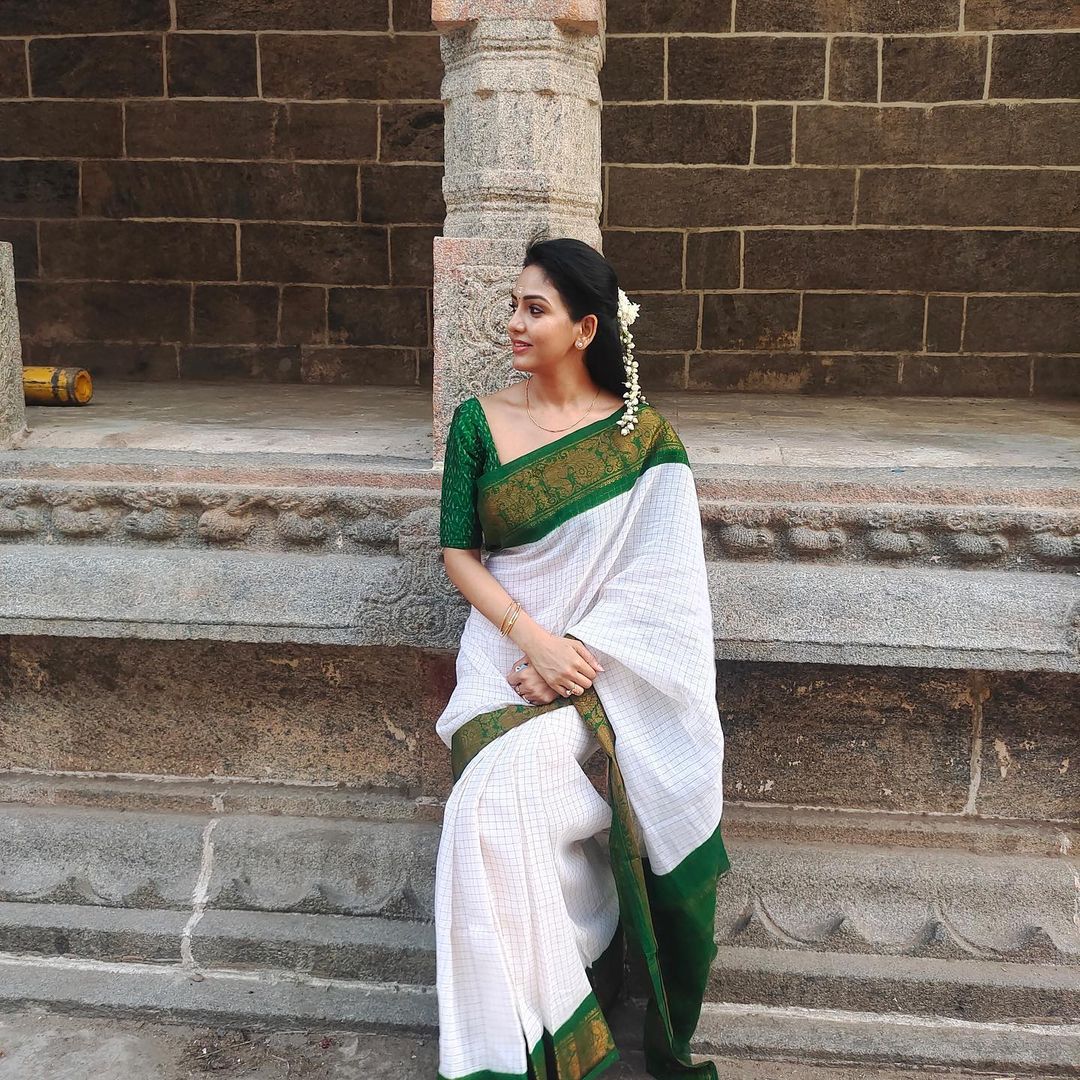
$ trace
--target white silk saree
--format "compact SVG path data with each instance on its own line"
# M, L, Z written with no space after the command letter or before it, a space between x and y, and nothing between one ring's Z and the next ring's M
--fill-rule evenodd
M602 984L622 967L622 933L645 961L651 984L645 1039L647 1067L656 1077L716 1077L712 1064L691 1064L689 1048L715 949L712 926L717 878L729 868L721 835L723 738L716 702L712 623L697 495L682 442L659 412L645 404L633 433L620 434L615 414L503 465L488 468L461 406L451 426L444 477L444 522L474 512L484 535L487 569L542 627L582 641L605 667L586 693L531 707L505 681L520 650L474 608L466 623L457 660L457 685L436 727L452 751L456 782L446 807L436 877L437 986L440 1012L440 1080L586 1080L603 1072L618 1056L601 1007ZM598 746L608 757L608 798L601 797L581 767Z

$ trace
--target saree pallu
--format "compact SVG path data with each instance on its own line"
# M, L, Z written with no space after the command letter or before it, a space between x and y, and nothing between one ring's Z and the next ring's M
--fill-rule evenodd
M440 1080L590 1080L618 1058L600 999L610 978L622 970L622 934L645 962L651 991L645 1029L646 1066L653 1077L716 1077L711 1063L692 1064L689 1049L715 951L713 932L717 879L729 866L721 835L723 736L716 704L712 622L697 495L679 436L653 407L645 406L634 433L622 435L611 417L479 476L477 498L491 573L539 624L584 643L605 667L585 694L527 706L505 680L520 651L474 608L465 625L457 662L457 685L436 727L452 754L455 784L446 807L436 875L437 985L440 1015ZM608 801L596 791L581 766L598 747L608 759Z

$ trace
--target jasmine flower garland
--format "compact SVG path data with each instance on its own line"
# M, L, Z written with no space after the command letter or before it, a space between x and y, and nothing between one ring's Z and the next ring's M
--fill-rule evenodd
M618 309L617 314L627 380L623 383L627 388L623 395L626 405L626 409L618 421L620 432L625 436L636 426L639 403L647 403L641 394L638 379L638 362L633 358L634 341L629 327L637 318L640 305L630 301L625 292L619 287L618 294Z

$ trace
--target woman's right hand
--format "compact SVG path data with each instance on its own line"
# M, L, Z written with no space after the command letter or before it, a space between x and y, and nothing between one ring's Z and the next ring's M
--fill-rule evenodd
M573 639L546 633L527 653L532 667L556 693L562 696L574 696L591 687L596 673L604 671L599 661L583 643ZM576 692L571 688L575 685L579 688Z

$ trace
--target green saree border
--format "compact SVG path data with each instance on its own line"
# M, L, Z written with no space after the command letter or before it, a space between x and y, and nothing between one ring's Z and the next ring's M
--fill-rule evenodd
M672 461L690 466L685 449L674 428L651 406L640 410L638 427L626 435L616 431L610 419L572 433L573 440L559 446L558 440L481 476L477 482L478 507L487 550L492 551L536 541L575 516L629 490L649 468Z
M490 483L511 475L517 470L527 467L547 454L561 448L563 444L570 445L601 430L624 412L626 406L621 406L609 415L590 424L585 427L569 433L526 453L483 473L478 479L478 483ZM486 415L480 402L475 398L487 432L491 447L495 451L496 461L498 454Z
M613 808L609 847L620 907L620 921L648 970L652 992L646 1009L644 1045L647 1071L658 1080L718 1080L713 1062L692 1063L689 1044L697 1025L711 965L717 952L714 936L717 880L731 869L719 823L711 836L686 856L680 864L664 875L654 874L640 848L638 827L615 753L615 733L594 687L580 695L559 698L543 706L508 706L476 717L462 726L452 737L452 757L455 782L469 764L491 741L534 716L572 703L608 758L609 799ZM534 1073L539 1080L587 1080L602 1071L563 1073L556 1058L556 1076L549 1077L547 1071ZM481 1074L455 1080L504 1080L494 1074ZM530 1057L533 1070L537 1067L535 1046Z
M590 992L569 1018L552 1034L545 1030L534 1046L527 1051L528 1072L512 1074L483 1070L450 1079L440 1072L436 1080L593 1080L620 1058L595 994Z

